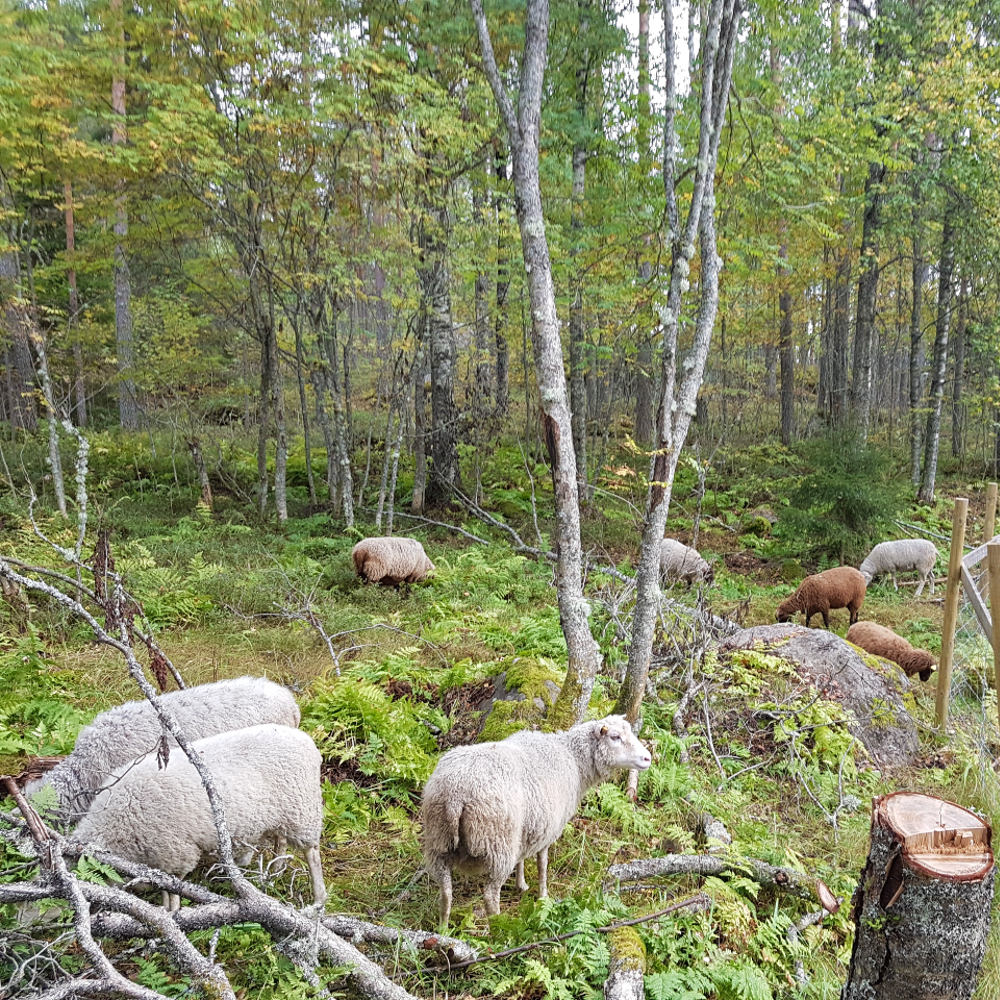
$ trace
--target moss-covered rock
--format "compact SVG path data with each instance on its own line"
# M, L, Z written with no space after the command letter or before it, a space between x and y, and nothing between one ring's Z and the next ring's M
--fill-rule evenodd
M494 694L484 708L484 720L479 739L483 741L501 740L521 729L542 724L555 701L565 676L565 671L544 658L516 657L511 661L506 670L493 678Z
M783 581L789 583L796 583L805 578L806 574L800 563L797 560L789 559L783 561L780 568L780 576Z
M772 525L769 519L761 514L753 513L748 513L741 518L740 527L742 533L758 537L766 537L770 536L772 529Z

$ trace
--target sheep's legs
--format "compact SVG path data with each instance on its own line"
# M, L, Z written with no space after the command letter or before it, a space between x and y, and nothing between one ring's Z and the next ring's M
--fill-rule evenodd
M180 909L180 894L169 893L167 890L162 890L162 900L164 908L169 912L173 912Z
M484 888L484 897L487 917L499 914L500 910L500 894L502 885L508 876L505 875L498 878L493 878L488 882Z
M523 859L518 862L516 868L516 884L518 889L523 892L529 888L524 874L524 862Z
M537 853L537 864L539 881L538 898L541 899L547 897L547 870L548 848L547 846Z
M452 902L452 876L451 869L445 866L429 872L440 885L440 922L442 927L446 928L448 924Z
M318 846L314 845L306 848L305 857L310 872L315 905L321 905L326 902L327 894L324 879L320 854Z

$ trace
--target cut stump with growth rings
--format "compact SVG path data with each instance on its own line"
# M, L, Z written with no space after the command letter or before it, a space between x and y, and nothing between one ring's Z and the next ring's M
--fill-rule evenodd
M852 914L856 927L848 978L841 995L842 1000L965 1000L972 996L986 947L995 874L990 825L975 814L951 802L919 793L899 792L873 799L870 852L852 901Z

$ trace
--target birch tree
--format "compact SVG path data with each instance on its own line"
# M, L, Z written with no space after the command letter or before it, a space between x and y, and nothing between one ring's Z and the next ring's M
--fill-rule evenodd
M615 710L637 720L650 663L659 591L659 557L677 464L696 408L697 393L703 377L718 304L719 260L716 246L714 177L728 100L728 93L741 11L739 0L712 0L705 15L700 66L700 107L698 141L690 199L684 219L677 190L687 166L676 132L680 103L676 71L677 39L671 3L664 4L665 112L663 162L665 242L671 249L671 263L657 307L663 337L659 402L655 424L648 492L636 582L637 590L627 671ZM689 286L696 239L700 241L700 295L691 350L682 358L678 357L681 313Z
M535 373L541 403L543 430L554 475L556 515L556 582L561 623L568 647L567 676L552 712L557 725L567 726L583 718L602 657L589 628L589 607L582 593L582 555L576 458L573 446L572 425L539 180L539 152L542 91L548 44L549 0L527 0L517 102L515 107L506 91L497 64L481 0L470 0L482 51L484 68L504 123L511 151L516 213L519 227L529 296Z

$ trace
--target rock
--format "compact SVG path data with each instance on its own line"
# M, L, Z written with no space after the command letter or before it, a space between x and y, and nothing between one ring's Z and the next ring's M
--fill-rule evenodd
M911 764L920 749L916 726L905 706L903 695L910 688L905 676L891 665L872 657L863 658L852 646L834 633L790 624L769 624L741 630L721 640L716 647L720 654L739 649L756 649L781 658L794 665L800 677L814 687L824 698L838 702L851 711L855 721L849 725L850 731L864 746L874 763L880 767L896 767Z

